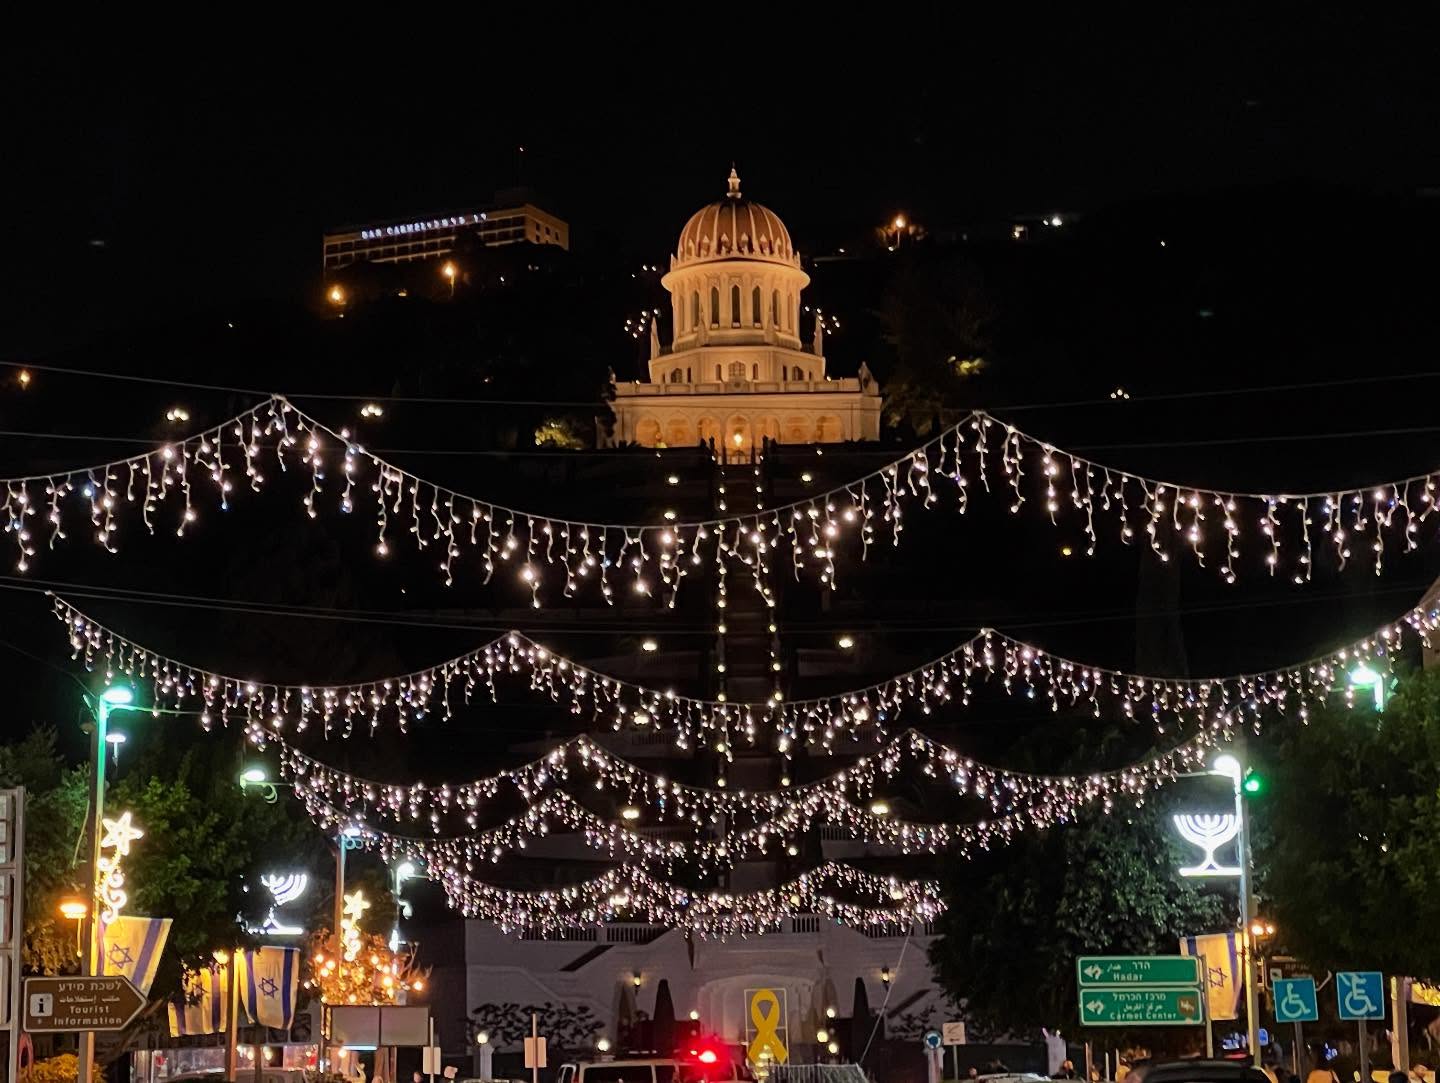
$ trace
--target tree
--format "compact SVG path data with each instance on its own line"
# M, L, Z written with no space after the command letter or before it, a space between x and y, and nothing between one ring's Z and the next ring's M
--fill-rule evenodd
M1071 1024L1076 1020L1075 958L1082 954L1174 954L1179 937L1228 926L1230 907L1221 896L1208 894L1174 873L1184 856L1168 826L1169 802L1153 799L1137 809L1090 813L1090 819L1017 838L1012 844L966 862L949 862L944 886L947 908L938 922L941 935L931 948L931 959L945 993L961 1006L978 1032L1000 1036Z
M1284 729L1278 742L1253 757L1267 784L1264 793L1251 801L1258 835L1254 843L1263 905L1272 910L1283 946L1316 968L1333 970L1364 968L1440 981L1440 941L1424 933L1440 927L1440 726L1440 669L1403 674L1383 713L1376 713L1368 696L1358 695L1353 709L1337 701L1317 711L1307 724Z
M124 865L130 900L126 912L173 918L169 942L151 995L164 996L179 991L182 966L207 966L215 949L229 950L248 940L244 928L260 924L271 902L265 891L248 889L265 873L283 867L313 865L319 842L310 826L293 813L291 803L268 804L256 798L243 797L236 786L233 750L200 746L176 756L166 741L153 742L107 796L107 809L131 811L145 834L133 847Z
M0 787L26 787L26 881L24 967L32 973L54 973L76 969L75 926L57 915L58 904L65 896L85 897L84 884L88 855L81 850L88 802L87 781L85 769L67 767L58 749L56 731L51 727L38 727L20 740L0 747Z
M922 437L953 421L975 401L968 385L988 366L991 334L997 311L973 264L955 258L906 264L885 294L880 314L893 355L892 369L883 376L886 421L893 426L906 426Z

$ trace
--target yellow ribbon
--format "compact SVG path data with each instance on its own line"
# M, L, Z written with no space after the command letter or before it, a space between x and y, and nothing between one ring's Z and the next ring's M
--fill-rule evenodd
M776 1063L785 1063L788 1059L788 1050L777 1032L783 1020L780 1001L775 992L769 989L754 991L751 997L750 1010L756 1033L748 1048L748 1059L753 1063L759 1063L768 1050L770 1060Z

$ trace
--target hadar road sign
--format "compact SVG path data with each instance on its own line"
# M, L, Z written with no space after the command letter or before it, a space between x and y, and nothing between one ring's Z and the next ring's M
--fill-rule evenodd
M1093 989L1080 991L1080 1023L1087 1026L1129 1026L1198 1025L1203 1023L1200 993L1196 988L1135 988L1131 989Z
M1078 985L1081 989L1092 987L1200 986L1199 960L1191 956L1170 956L1124 957L1113 956L1081 957L1077 960Z
M116 1031L124 1029L146 1004L146 999L127 977L114 976L35 977L25 979L23 1003L23 1030L34 1033L72 1031Z

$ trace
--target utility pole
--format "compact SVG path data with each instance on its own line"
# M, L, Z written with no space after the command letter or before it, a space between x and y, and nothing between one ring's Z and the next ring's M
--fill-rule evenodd
M1239 878L1242 940L1247 1022L1247 1037L1248 1049L1254 1066L1260 1068L1262 1059L1259 1037L1259 1013L1257 973L1256 940L1251 929L1256 913L1252 890L1252 859L1249 832L1243 793L1244 767L1237 759L1232 776L1235 812L1239 829L1237 839L1240 874Z
M98 954L98 916L100 905L98 876L104 811L106 752L109 709L106 691L95 703L93 714L91 752L90 837L89 886L88 911L84 920L85 931L82 956L82 974L95 975L100 973ZM94 1083L95 1031L86 1030L79 1033L77 1083Z

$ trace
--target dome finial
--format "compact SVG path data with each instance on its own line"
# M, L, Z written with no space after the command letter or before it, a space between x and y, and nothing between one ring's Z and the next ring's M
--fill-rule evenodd
M740 184L740 180L734 164L732 161L732 165L728 179L728 190L727 195L729 199L741 199Z

